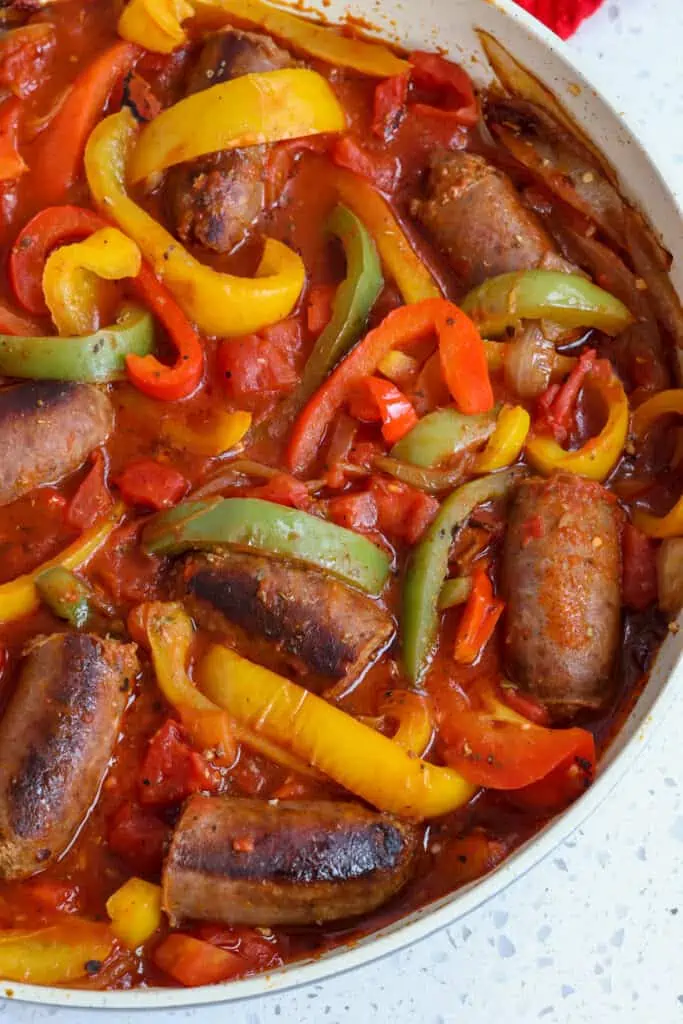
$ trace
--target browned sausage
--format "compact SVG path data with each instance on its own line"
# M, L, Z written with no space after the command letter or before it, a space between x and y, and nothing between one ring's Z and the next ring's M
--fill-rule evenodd
M407 882L417 853L418 837L416 830L392 817L365 809L360 804L328 801L281 802L276 805L253 799L194 796L189 800L175 830L162 875L163 905L173 924L190 918L260 926L309 924L352 917L372 911L393 896Z
M167 176L165 190L168 209L178 237L185 242L199 244L218 252L228 252L242 240L263 208L264 200L263 180L267 150L262 145L239 150L225 151L209 155L171 169ZM291 56L266 36L230 28L208 37L188 82L188 95L245 74L275 70L292 65Z
M230 632L229 622L253 637L265 638L279 651L284 651L300 660L308 671L349 684L385 648L393 636L394 626L390 615L369 598L318 572L251 554L226 553L219 555L190 555L184 563L179 578L180 594L199 623L206 628Z
M40 485L57 480L80 466L91 451L106 441L113 427L113 408L107 395L91 385L84 384L41 381L20 384L0 391L0 505L9 503Z
M36 641L24 661L18 685L0 725L0 879L25 878L46 867L63 853L75 836L98 793L118 732L120 719L138 669L134 648L87 634L55 634Z
M435 242L445 253L465 288L470 288L493 276L507 272L534 268L541 266L563 268L554 243L535 214L524 206L510 179L479 156L460 151L437 155L433 160L427 186L427 198L415 200L411 207L412 213L419 219Z
M598 709L608 701L612 692L611 673L620 633L620 515L614 498L599 483L560 473L546 480L532 479L521 482L508 519L503 562L503 587L507 603L505 645L506 661L511 678L547 705L555 718L564 718L581 709Z

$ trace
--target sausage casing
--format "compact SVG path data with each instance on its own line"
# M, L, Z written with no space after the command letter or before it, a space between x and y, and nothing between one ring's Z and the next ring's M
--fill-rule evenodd
M187 558L180 573L179 590L194 617L202 626L220 631L226 627L226 620L250 634L267 640L274 647L299 659L310 672L339 681L351 682L388 643L395 632L391 617L370 598L318 572L256 555L229 552L219 555L194 555Z
M276 805L253 799L194 796L189 800L176 827L163 872L163 905L173 922L195 919L264 926L308 924L342 919L369 912L384 903L404 885L411 872L417 850L417 832L412 826L354 803L326 801L280 802Z
M16 690L0 723L0 878L9 879L25 878L44 868L66 850L94 802L118 734L120 720L138 667L133 647L87 634L54 634L36 641L25 659Z
M114 418L112 405L107 395L92 385L66 382L37 381L24 383L0 391L0 505L9 503L43 484L57 480L80 466L91 452L105 441L112 430Z
M557 719L584 708L598 709L608 701L612 692L611 671L620 636L621 564L618 509L614 498L598 483L567 474L558 474L546 480L532 479L521 482L509 514L503 561L503 586L506 602L505 656L510 677L547 705Z

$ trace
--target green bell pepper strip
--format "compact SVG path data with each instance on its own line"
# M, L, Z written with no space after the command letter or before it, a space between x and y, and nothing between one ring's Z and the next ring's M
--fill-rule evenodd
M442 504L439 512L419 544L412 553L404 582L401 623L403 660L406 673L415 685L419 682L426 668L437 636L439 620L438 602L448 568L448 559L454 530L464 524L475 507L484 502L507 495L513 483L520 475L518 470L508 470L488 475L463 485L452 493Z
M187 502L155 517L143 531L142 540L144 550L159 555L177 554L190 549L209 549L223 545L238 549L300 562L324 571L373 595L379 594L387 580L390 570L390 559L386 553L361 535L301 511L256 498L227 498L202 502Z
M125 359L130 354L145 356L154 351L155 345L153 317L141 307L131 305L123 307L116 323L89 335L70 337L31 337L0 335L0 374L17 378L44 379L85 382L108 382L125 378Z
M90 615L92 591L86 583L69 570L62 566L55 566L40 574L35 581L35 585L42 600L56 616L70 623L73 627L80 629L86 624Z
M466 415L453 408L443 408L426 415L392 448L391 457L421 467L435 467L450 457L460 454L476 444L485 442L494 433L499 407L484 413Z
M523 320L548 319L568 328L594 327L609 335L616 335L633 322L633 315L621 301L582 276L547 270L529 270L503 274L487 280L469 292L459 306L474 320L483 336L491 337L500 335Z
M361 220L345 206L338 204L333 210L326 223L326 232L342 241L346 261L346 276L335 292L331 319L317 340L306 362L300 382L290 396L282 402L272 420L257 431L253 440L258 440L262 436L281 436L331 370L358 340L364 329L371 310L384 284L380 262L374 242Z
M471 582L469 578L461 576L446 580L443 585L439 594L438 605L439 610L444 610L465 603L467 600L471 591Z

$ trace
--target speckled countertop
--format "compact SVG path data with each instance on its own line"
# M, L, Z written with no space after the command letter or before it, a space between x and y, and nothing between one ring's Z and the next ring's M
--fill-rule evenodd
M681 967L683 924L683 769L681 758L683 699L615 793L587 823L548 858L500 896L451 927L390 958L323 983L230 1006L149 1014L155 1023L189 1020L194 1024L291 1024L335 1024L347 1021L389 1020L394 1024L482 1024L500 1020L510 1024L542 1020L550 1024L615 1024L683 1021L683 971ZM683 195L683 6L679 0L608 0L570 44L580 53L587 74L633 125L679 195ZM0 1018L16 1024L91 1024L101 1014L34 1007L0 1002ZM138 1014L117 1013L110 1018L120 1024L140 1022Z

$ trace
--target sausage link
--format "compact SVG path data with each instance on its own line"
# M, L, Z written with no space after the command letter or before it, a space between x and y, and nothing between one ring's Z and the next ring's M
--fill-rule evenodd
M418 846L418 832L412 827L389 816L367 810L359 804L328 801L281 802L276 805L253 799L194 796L189 800L175 830L162 877L163 905L173 923L194 919L263 926L311 924L356 916L377 909L404 885L412 871Z
M17 687L0 725L0 878L8 880L28 877L56 860L70 844L95 800L117 737L119 724L138 666L133 647L87 634L54 634L36 642L25 659Z
M230 632L230 624L240 627L245 643L255 636L267 640L274 651L284 651L300 660L307 671L348 684L352 682L387 645L393 636L394 628L390 615L369 598L318 572L251 554L228 553L220 555L191 555L182 566L179 582L180 595L198 622L206 628Z
M92 385L47 381L21 383L0 391L0 505L6 504L33 490L37 486L57 480L80 466L92 450L104 443L112 430L114 417L112 405L107 395Z
M434 157L429 175L426 199L413 201L411 210L446 256L466 289L473 287L490 277L507 272L540 267L566 269L551 238L534 212L524 206L510 179L479 156L460 151Z
M242 241L263 208L265 196L263 183L268 150L263 145L244 149L221 151L172 168L166 178L165 192L168 209L178 237L186 243L196 243L219 253L228 252ZM191 94L246 74L275 70L291 66L292 60L289 54L274 43L269 37L232 28L228 28L209 37L205 43L189 79L187 93Z
M521 482L509 514L503 560L503 587L506 603L505 656L511 678L548 706L555 719L562 719L582 709L600 709L610 698L612 691L611 672L619 640L621 596L620 514L614 498L598 483L567 474L558 474L546 480L532 479Z

